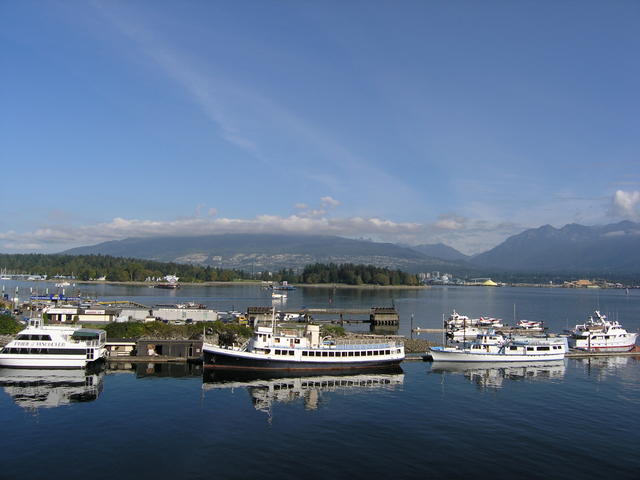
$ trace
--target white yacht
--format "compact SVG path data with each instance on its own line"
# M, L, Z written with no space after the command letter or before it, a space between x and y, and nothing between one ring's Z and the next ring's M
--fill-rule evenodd
M104 330L87 329L69 325L43 325L43 319L33 318L28 321L27 328L18 333L15 339L8 343L0 352L0 366L5 367L30 368L85 368L89 363L103 360L106 356L106 334Z
M597 310L588 319L586 323L577 325L570 331L569 344L572 348L589 351L598 352L624 352L632 350L635 346L636 341L638 334L629 332L622 327L617 321L609 321L605 315Z
M445 322L445 328L448 336L457 342L463 342L475 338L496 328L502 328L504 325L501 319L490 317L471 318L465 315L461 315L453 309L453 312Z
M490 327L482 328L483 327L469 326L471 327L459 328L451 329L447 331L447 335L456 342L466 342L471 341L475 339L480 335L482 335L488 331Z
M434 361L471 362L525 362L540 361L563 360L568 349L566 338L561 337L551 338L528 338L522 337L510 338L497 334L479 335L476 340L462 346L449 347L445 346L431 347L428 353Z

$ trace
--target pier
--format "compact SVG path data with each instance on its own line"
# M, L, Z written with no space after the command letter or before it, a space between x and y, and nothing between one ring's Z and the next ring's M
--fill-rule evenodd
M345 324L368 323L374 326L390 326L395 327L399 326L399 316L394 307L372 307L368 309L346 308L347 309L334 308L306 308L298 310L285 310L281 313L288 314L300 315L306 318L312 317L317 323L332 323ZM368 316L368 318L362 319L345 318L346 315L361 316ZM328 319L316 318L319 316L331 316L335 319Z

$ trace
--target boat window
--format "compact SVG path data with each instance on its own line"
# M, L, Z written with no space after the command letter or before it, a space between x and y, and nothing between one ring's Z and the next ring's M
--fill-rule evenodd
M385 350L384 353L388 355L389 354L391 353L390 350Z
M355 354L355 356L360 356L361 354L361 352L360 351L356 351Z
M300 343L300 339L295 339L295 344L299 344Z
M328 356L328 352L324 351L326 352L322 352L322 356L324 357Z
M526 347L526 350L529 351L533 351L534 349L534 347Z
M308 356L308 352L306 351L302 351L302 356Z
M608 336L604 336L604 339L608 339L611 337L607 335Z
M348 352L348 356L354 356L354 352Z
M295 355L294 354L294 350L289 350L288 354L291 356Z
M335 353L333 352L329 352L329 356L333 357L334 355L335 357Z
M277 355L280 355L281 351L278 349L276 349L274 353Z
M518 347L516 346L511 346L509 347L511 351L513 351L517 350Z
M276 337L275 340L276 343L279 343L280 339L279 337Z
M540 346L536 348L538 349L536 350L541 351L547 351L551 349L547 346Z

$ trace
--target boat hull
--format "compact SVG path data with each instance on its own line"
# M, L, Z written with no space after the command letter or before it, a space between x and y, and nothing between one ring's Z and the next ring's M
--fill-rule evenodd
M257 371L307 372L357 371L387 367L399 366L404 356L400 357L381 358L374 360L318 362L266 358L248 353L243 354L231 350L217 349L203 349L203 367L209 369L248 371Z
M8 356L4 357L0 356L0 367L7 368L47 369L82 369L93 363L104 361L104 358L100 358L92 361L88 361L83 358L27 358L15 356L12 358Z
M442 350L434 348L428 352L434 362L505 362L507 363L522 362L558 361L564 359L565 355L564 350L563 352L548 354L524 354L474 353L466 351Z

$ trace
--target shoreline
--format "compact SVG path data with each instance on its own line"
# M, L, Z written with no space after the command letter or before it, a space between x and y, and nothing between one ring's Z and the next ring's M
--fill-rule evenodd
M442 284L404 285L384 285L370 284L354 285L339 283L302 284L289 283L296 288L333 289L383 290L427 290L435 287L448 288L470 287L475 288L481 287L488 288L525 288L548 289L587 290L638 290L640 286L614 287L599 286L595 287L570 287L559 284L514 283L495 286L487 286L479 284L456 284L446 285ZM231 286L248 285L264 286L270 282L255 280L243 280L241 281L217 281L195 282L180 282L178 286L199 287ZM74 280L73 284L132 286L153 288L156 284L162 282L128 281ZM48 284L56 282L52 280L32 280L28 281ZM74 288L72 286L60 288Z
M297 289L300 288L319 288L342 289L428 289L432 286L426 285L376 285L372 284L354 285L335 283L328 283L326 284L289 284ZM218 281L196 282L180 282L178 286L199 287L226 286L254 285L257 286L266 286L267 282L255 280L248 280L244 281ZM110 281L88 280L75 280L74 284L93 285L107 285L132 286L154 288L157 283L146 282L142 281ZM50 283L55 283L48 280L37 280L37 282ZM62 288L73 288L72 286Z

